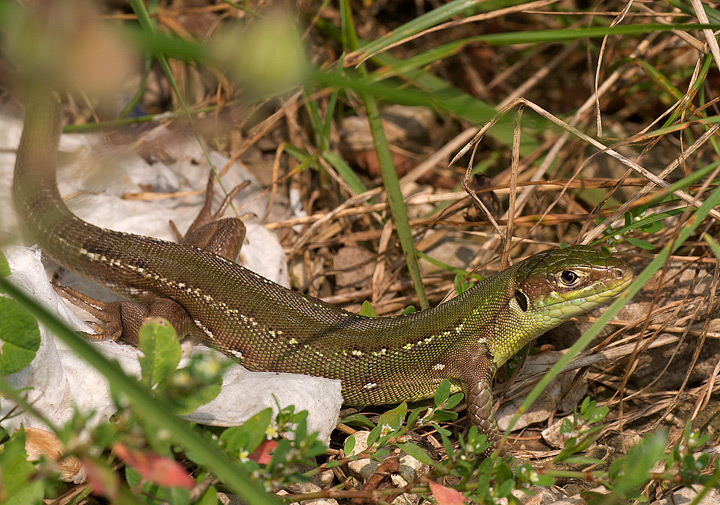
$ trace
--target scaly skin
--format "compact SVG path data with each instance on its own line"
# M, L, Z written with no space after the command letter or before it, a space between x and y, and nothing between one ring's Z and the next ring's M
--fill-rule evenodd
M69 269L145 305L162 305L162 300L178 306L189 324L177 324L179 333L191 334L237 360L248 369L306 374L342 380L343 400L352 405L375 405L430 398L441 379L449 379L456 389L463 389L468 397L469 419L495 441L498 436L493 416L491 386L495 370L525 344L551 328L616 296L632 279L632 270L620 260L589 247L579 246L539 253L480 283L445 304L415 314L377 318L362 317L282 287L222 257L196 247L103 229L80 220L67 209L58 194L55 176L60 120L59 104L49 95L39 95L30 105L17 158L13 189L16 208L29 235L41 245L42 251Z

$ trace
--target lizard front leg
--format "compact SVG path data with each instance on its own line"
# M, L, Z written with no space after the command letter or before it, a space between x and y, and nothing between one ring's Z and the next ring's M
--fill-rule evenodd
M484 433L492 446L485 451L485 456L489 456L497 447L502 437L498 429L494 415L493 406L492 384L496 369L495 365L490 354L482 344L480 351L465 362L467 367L463 381L467 404L467 413L470 424L476 426L479 433ZM501 456L505 453L504 446L500 451Z
M477 426L479 433L484 433L491 444L490 448L485 451L486 456L493 452L497 447L502 437L498 429L493 410L492 380L483 380L468 386L466 391L467 403L467 412L468 418L471 424ZM500 452L502 456L505 452L505 448L503 447Z

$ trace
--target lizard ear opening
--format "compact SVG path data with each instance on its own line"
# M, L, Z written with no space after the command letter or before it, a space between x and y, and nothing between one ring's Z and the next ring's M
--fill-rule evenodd
M517 302L522 311L525 312L528 310L528 305L529 305L527 296L522 292L520 290L516 290L514 295L515 299Z

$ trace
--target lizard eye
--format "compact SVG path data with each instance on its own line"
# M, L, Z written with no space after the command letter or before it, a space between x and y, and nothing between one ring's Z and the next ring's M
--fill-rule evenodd
M561 272L560 276L560 281L567 287L573 287L578 282L579 278L578 274L571 270L566 270Z

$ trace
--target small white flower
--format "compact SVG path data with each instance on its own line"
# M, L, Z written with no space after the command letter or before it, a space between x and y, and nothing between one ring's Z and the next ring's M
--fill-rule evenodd
M532 470L529 475L529 480L531 483L536 484L539 480L539 475L536 470Z
M221 361L214 359L205 359L198 363L197 367L197 371L202 374L208 377L214 376L218 374L221 368Z
M274 438L278 436L278 432L276 427L273 423L269 424L265 431L266 438L269 440Z

